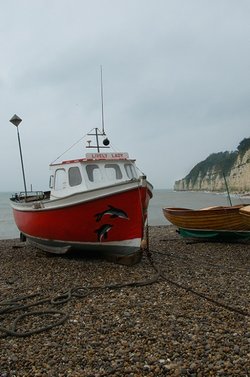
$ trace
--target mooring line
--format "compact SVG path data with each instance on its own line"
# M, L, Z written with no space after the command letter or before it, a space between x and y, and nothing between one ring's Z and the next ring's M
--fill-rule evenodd
M219 307L222 307L227 310L241 315L244 316L250 317L250 313L244 310L237 308L233 307L230 305L223 303L212 298L204 294L197 291L190 287L188 287L173 280L165 276L164 273L159 265L155 265L155 263L152 257L152 252L150 252L148 247L147 254L147 256L150 261L151 264L154 268L159 274L159 277L166 281L168 283L175 286L180 289L184 290L190 293L208 301Z
M36 301L28 303L21 303L21 301L26 301L40 295L40 293L35 293L25 296L20 296L6 301L0 302L0 306L4 307L0 311L0 319L4 320L7 314L16 311L23 311L33 307L47 303L54 306L62 305L70 301L73 297L80 298L85 298L95 291L120 289L127 287L139 287L151 285L164 280L167 283L203 299L217 306L238 314L249 317L250 313L246 311L216 300L208 296L193 289L168 278L162 270L159 264L156 264L151 253L148 246L145 250L145 255L150 265L156 272L152 277L143 280L120 283L109 284L98 286L90 286L86 287L82 286L73 287L62 293L54 297L42 297ZM34 334L42 332L63 324L68 318L70 314L59 310L45 309L46 310L34 311L29 311L26 313L22 313L15 318L9 329L0 325L0 330L3 334L1 337L11 336L22 337L30 336ZM41 317L52 316L60 317L56 321L44 326L33 328L31 330L20 332L17 327L19 321L26 317L30 317L35 316Z
M20 302L40 295L40 293L36 293L25 296L21 296L8 300L0 302L0 306L5 307L0 310L0 319L4 320L7 314L16 311L23 311L33 307L47 303L53 305L62 305L70 301L73 297L84 298L95 291L108 289L109 290L119 289L127 287L139 287L153 284L159 280L159 272L151 278L139 281L134 281L130 282L109 284L100 286L87 286L89 287L80 286L74 287L54 297L45 297L33 302L20 304ZM13 322L9 329L0 325L0 330L3 334L1 337L11 336L24 337L45 331L62 324L69 318L69 314L62 311L47 309L46 310L36 311L31 311L18 315ZM58 315L61 317L57 321L44 326L32 329L24 332L18 331L17 325L20 320L31 315L36 316Z

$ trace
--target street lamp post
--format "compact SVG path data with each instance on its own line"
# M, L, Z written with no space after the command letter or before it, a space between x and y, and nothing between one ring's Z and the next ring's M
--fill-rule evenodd
M22 154L21 143L20 138L19 131L18 127L19 125L22 121L22 119L15 114L10 120L11 123L16 126L18 139L19 148L20 156L21 161L22 171L24 185L25 195L25 199L27 196L27 190L25 176L23 160Z

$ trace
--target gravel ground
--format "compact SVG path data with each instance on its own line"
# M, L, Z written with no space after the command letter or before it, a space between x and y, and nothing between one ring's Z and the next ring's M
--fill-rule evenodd
M193 242L180 239L173 226L161 226L149 228L151 257L162 275L157 277L156 273L145 253L140 263L132 266L117 265L96 257L52 256L15 240L0 240L0 377L29 376L73 377L130 376L250 376L250 242L235 243ZM129 283L140 282L129 286L107 288L108 285ZM52 327L43 331L26 336L21 336L46 327ZM16 326L14 322L19 315L31 313L18 319ZM31 303L35 305L28 308L23 307ZM62 324L53 327L60 319ZM3 329L13 330L13 335ZM35 314L42 311L43 315Z

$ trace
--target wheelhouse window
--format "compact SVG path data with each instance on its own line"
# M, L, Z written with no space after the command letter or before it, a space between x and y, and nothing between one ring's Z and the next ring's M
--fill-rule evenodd
M70 169L69 167L68 174L69 180L69 184L71 187L79 185L82 183L82 179L80 171L78 167L71 167Z
M114 164L110 163L109 164L105 164L105 171L108 178L108 179L113 180L118 180L122 178L122 173L119 165L118 164Z
M98 166L99 165L94 164L90 164L86 166L86 170L88 177L89 181L92 182L100 182L102 179L102 175L100 170Z
M67 179L66 171L63 169L57 169L55 173L55 178L54 189L57 190L61 190L65 188L66 187Z
M137 178L137 173L136 175L135 167L131 164L126 164L124 165L126 173L129 179Z

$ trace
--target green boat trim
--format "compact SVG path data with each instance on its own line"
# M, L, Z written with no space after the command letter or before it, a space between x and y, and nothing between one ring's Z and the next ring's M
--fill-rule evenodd
M183 238L209 238L226 239L224 240L231 239L229 240L236 239L250 239L250 231L228 231L208 230L202 230L190 229L180 228L179 227L178 232Z

